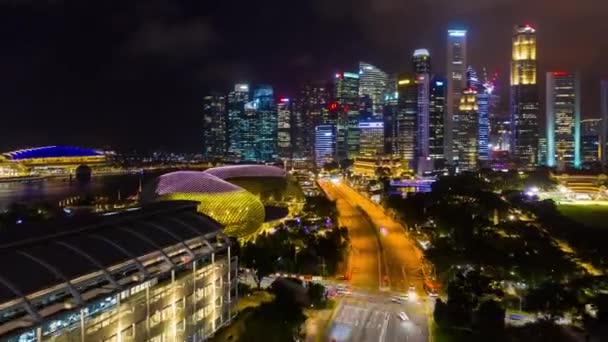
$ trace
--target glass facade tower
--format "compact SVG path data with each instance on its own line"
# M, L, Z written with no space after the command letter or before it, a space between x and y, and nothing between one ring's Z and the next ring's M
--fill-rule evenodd
M512 137L510 146L512 157L517 161L519 166L530 168L537 165L537 155L539 133L538 128L539 98L537 82L536 30L528 24L524 26L516 26L513 33L512 48L511 75L510 79L511 91L510 107L511 115L511 129Z
M382 116L384 104L384 98L387 90L388 78L389 78L387 73L368 63L364 62L359 62L359 97L369 97L371 102L372 116L373 119L382 119Z
M467 47L467 30L448 30L447 35L447 60L446 71L447 85L446 108L445 129L444 133L446 147L445 152L446 160L449 164L456 156L453 141L454 133L454 116L458 113L462 91L466 88Z
M572 167L579 168L581 162L580 149L580 139L581 137L580 126L581 115L580 110L580 82L577 74L566 72L548 72L546 78L546 89L547 159L546 166L553 167L557 166L560 170L566 167Z

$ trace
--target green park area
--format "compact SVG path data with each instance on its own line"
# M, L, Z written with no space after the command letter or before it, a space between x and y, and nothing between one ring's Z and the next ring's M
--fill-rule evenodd
M558 204L558 208L561 213L575 221L590 227L599 228L608 228L608 205L598 204L584 204L566 203Z

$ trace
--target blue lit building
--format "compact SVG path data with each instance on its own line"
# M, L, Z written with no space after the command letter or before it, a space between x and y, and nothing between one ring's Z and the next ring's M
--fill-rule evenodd
M430 83L429 119L429 154L434 163L434 169L437 170L443 169L445 162L445 156L444 152L445 146L445 128L446 88L446 82L445 78L439 75L435 75L432 79Z
M331 125L320 125L315 127L315 164L318 168L322 168L326 163L335 161L336 149L336 131L335 126Z
M547 149L547 166L562 169L569 167L580 168L581 164L581 141L580 122L581 118L580 105L580 82L577 73L560 72L548 72L546 79L546 103Z
M250 95L249 84L236 84L233 91L228 94L227 107L227 120L226 124L227 136L227 157L233 161L237 161L241 159L243 154L243 142L241 122L245 117L245 105L249 100Z
M267 162L277 160L277 114L273 94L273 87L266 85L259 85L254 90L253 99L257 105L257 110L258 136L256 141L257 155L257 161Z
M492 88L485 87L480 85L481 92L477 94L478 116L478 159L481 165L490 160L490 150L489 146L490 132L490 112L492 96Z

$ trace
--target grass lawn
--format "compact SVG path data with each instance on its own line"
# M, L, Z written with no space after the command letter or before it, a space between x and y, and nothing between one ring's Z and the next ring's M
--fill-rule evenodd
M608 228L608 205L584 204L559 204L558 208L562 214L569 217L574 220L591 227L602 228Z

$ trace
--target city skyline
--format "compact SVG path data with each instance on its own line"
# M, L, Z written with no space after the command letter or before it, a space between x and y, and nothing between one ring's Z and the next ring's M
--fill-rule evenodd
M1 130L3 150L33 145L62 144L104 145L110 142L116 148L165 148L171 150L198 151L197 131L203 98L210 90L226 90L232 83L243 81L272 84L278 96L293 94L301 82L325 77L364 60L388 72L394 72L407 67L412 52L419 47L427 48L436 62L434 70L444 72L445 32L448 28L465 28L469 34L469 64L500 71L499 90L504 97L510 47L508 40L513 24L530 22L539 32L539 74L542 84L545 70L579 70L582 78L582 117L591 117L599 114L599 91L593 91L605 73L606 42L594 40L605 24L593 19L606 12L603 4L591 6L556 2L537 1L525 7L526 13L506 14L513 4L497 1L481 5L440 3L434 5L404 4L390 1L381 6L363 0L359 7L369 9L369 18L337 10L344 2L299 4L289 10L299 13L277 33L273 18L279 17L279 3L245 4L228 9L222 4L181 5L161 1L112 3L91 12L85 7L58 2L37 4L25 1L3 6L4 32L12 32L0 60L3 70L1 109L8 119ZM259 12L265 25L256 25L253 33L270 37L256 45L237 34L254 19L247 15ZM421 15L413 20L401 20L404 14L416 11L434 16ZM182 129L184 134L169 140L166 133ZM226 16L229 12L236 23L222 21ZM94 124L85 124L83 117L95 118ZM312 32L303 32L302 27L316 27ZM326 38L318 39L320 33L330 33ZM568 17L550 15L568 12ZM167 122L166 117L177 118L176 122Z

